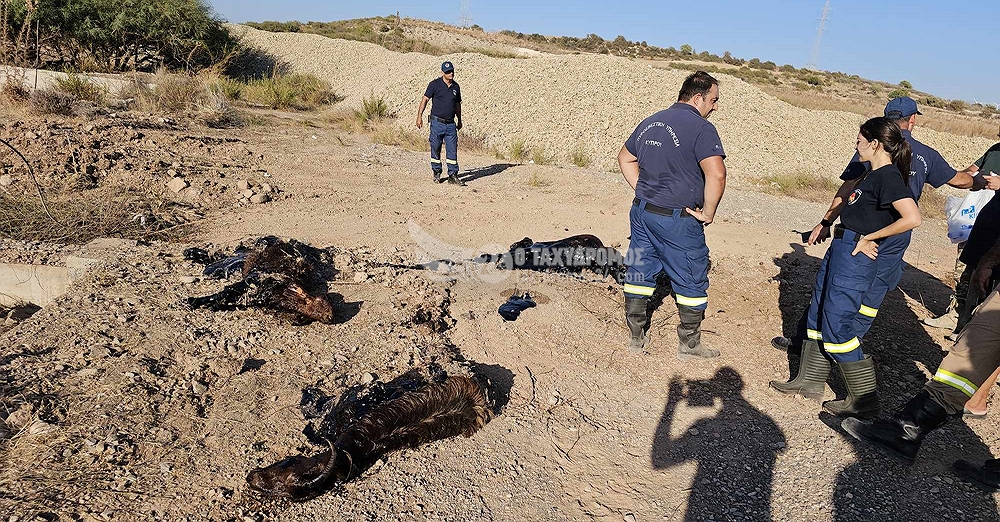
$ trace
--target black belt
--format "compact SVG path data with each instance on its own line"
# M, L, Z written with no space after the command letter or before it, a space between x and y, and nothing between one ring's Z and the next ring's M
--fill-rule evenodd
M843 239L845 234L845 230L850 230L845 227L841 224L837 224L834 228L833 238L838 239ZM854 237L850 241L856 244L864 234L851 230L854 232ZM875 243L877 244L882 240L875 240Z
M433 115L429 115L429 120L435 120L441 123L446 124L453 124L455 119L447 120Z
M675 209L664 207L662 207L646 202L643 208L650 213L667 216L673 216L675 212L680 211L680 217L694 217L683 209ZM638 206L642 203L638 197L633 200L633 206Z

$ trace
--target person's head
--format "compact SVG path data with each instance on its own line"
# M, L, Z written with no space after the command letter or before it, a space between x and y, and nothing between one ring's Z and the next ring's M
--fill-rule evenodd
M448 79L452 79L454 76L454 66L451 61L446 61L441 64L442 77Z
M710 114L718 109L719 91L719 81L704 71L698 71L688 76L683 83L678 96L678 102L687 103L695 107L704 118L708 118Z
M878 159L887 160L895 165L902 174L904 181L909 182L911 151L909 144L902 135L899 127L890 119L883 117L877 117L869 120L861 125L857 140L856 149L861 161L872 162Z
M915 125L916 119L916 115L922 115L917 106L916 102L908 96L894 98L889 101L884 110L884 117L894 122L900 129L907 130L911 130Z

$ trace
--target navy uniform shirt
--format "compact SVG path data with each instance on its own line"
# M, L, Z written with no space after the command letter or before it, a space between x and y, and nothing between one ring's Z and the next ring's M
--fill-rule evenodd
M705 181L700 165L701 160L714 156L725 157L720 138L714 126L701 116L697 109L689 104L679 102L666 109L658 112L642 121L629 138L625 145L626 149L637 158L640 172L636 188L636 197L658 206L678 209L689 208L695 209L703 206Z
M895 165L889 164L873 171L860 181L848 200L840 216L842 224L847 228L861 234L868 234L884 228L901 217L891 204L901 199L912 198L909 188L904 181L900 172Z
M460 88L458 83L453 81L450 87L439 77L429 83L425 92L423 95L432 100L432 106L430 114L447 121L452 121L455 117L455 104L462 102Z
M912 150L910 181L910 190L915 201L919 201L925 182L936 188L944 185L956 175L956 169L952 168L937 151L913 138L910 131L902 130L902 135L910 145ZM841 176L841 180L854 180L864 175L871 168L867 162L861 162L856 152L851 161Z

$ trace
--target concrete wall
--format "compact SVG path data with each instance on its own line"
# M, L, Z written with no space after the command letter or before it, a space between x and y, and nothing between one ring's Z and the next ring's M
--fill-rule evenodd
M32 303L40 306L45 306L67 291L70 281L70 273L67 267L15 264L0 264L0 306L11 307L26 302Z

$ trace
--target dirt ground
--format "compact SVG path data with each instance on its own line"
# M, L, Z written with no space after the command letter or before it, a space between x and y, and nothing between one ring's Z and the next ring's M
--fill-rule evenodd
M628 354L620 288L610 279L471 271L449 280L436 273L384 266L418 261L450 249L497 252L525 236L544 241L587 232L622 250L628 245L627 211L632 195L620 175L588 169L508 164L491 158L459 155L467 187L433 184L425 155L373 144L365 136L278 120L274 128L238 131L239 147L283 194L267 204L206 204L206 216L187 243L138 243L96 267L65 296L0 336L0 413L7 427L0 443L0 510L11 520L783 520L999 520L997 498L958 480L948 469L955 459L984 460L1000 447L993 419L952 422L928 438L915 465L905 466L831 428L816 402L773 394L766 382L788 376L789 359L769 346L771 336L790 332L806 303L824 246L802 247L797 238L821 216L824 206L731 189L707 234L713 262L705 339L723 352L718 361L682 362L675 358L675 309L669 299L654 316L652 354ZM391 455L343 488L299 505L260 497L245 486L247 471L293 454L320 452L301 433L307 422L298 408L303 389L314 385L333 395L371 379L388 380L414 367L463 359L494 368L494 384L510 395L500 415L471 438L447 440ZM295 327L259 310L216 312L186 309L183 298L216 292L221 282L197 279L201 270L180 254L188 246L227 250L261 235L277 235L332 249L336 262L337 324ZM890 413L918 390L943 357L944 332L925 328L917 320L946 307L954 255L942 222L929 221L916 232L901 287L888 296L865 346L877 361L880 393ZM540 304L505 323L495 311L513 290L532 292ZM4 243L4 259L24 259L31 246ZM217 172L189 174L194 191ZM156 134L186 136L195 131L163 128ZM221 197L213 190L200 195L181 192L178 198ZM220 138L237 131L199 131ZM48 251L46 261L59 263L60 253Z

